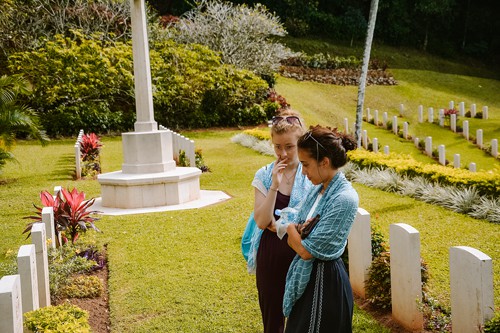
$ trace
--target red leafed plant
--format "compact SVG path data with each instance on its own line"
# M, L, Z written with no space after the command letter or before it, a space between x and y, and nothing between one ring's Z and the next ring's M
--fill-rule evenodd
M99 155L99 150L102 146L100 139L95 133L92 133L83 135L80 143L80 147L81 157L83 161L94 161L98 159Z
M445 109L444 112L444 116L447 117L451 116L453 114L458 114L458 110L454 109Z
M29 232L28 237L31 235L31 231L33 224L42 221L41 215L43 207L49 207L53 207L54 213L54 217L55 229L58 234L61 233L63 244L67 243L69 238L73 244L78 238L80 232L86 232L88 228L100 231L93 222L100 219L90 215L100 213L97 211L90 211L89 209L94 203L95 199L85 200L85 195L83 191L79 192L75 187L71 192L63 188L55 198L47 191L42 191L40 195L42 203L42 207L34 206L37 210L36 215L24 217L35 221L29 223L23 233Z

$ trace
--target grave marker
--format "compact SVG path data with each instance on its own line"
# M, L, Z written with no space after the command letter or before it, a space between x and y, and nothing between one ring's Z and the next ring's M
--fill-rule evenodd
M444 119L445 121L444 113L444 109L439 109L438 116L439 126L444 127Z
M19 275L10 275L8 276L3 276L0 280L0 332L5 333L23 333L23 325L21 291L21 283Z
M419 148L419 139L417 136L414 140L414 143L417 148Z
M476 109L476 104L471 104L471 118L474 118L475 117L477 112Z
M384 148L384 153L385 155L389 155L390 154L390 150L388 145L385 145Z
M460 154L454 154L454 168L459 168L461 167L460 158Z
M472 162L469 164L469 171L474 172L476 172L476 163Z
M421 105L419 105L418 110L418 119L419 123L423 123L424 119L423 121L423 106Z
M466 116L465 115L465 104L464 102L460 102L459 105L459 115L462 117Z
M483 148L483 131L482 129L478 129L476 132L476 142L477 146L481 149Z
M38 287L36 264L36 254L35 245L30 244L28 245L22 245L18 252L17 258L18 270L20 277L22 296L22 305L23 313L35 310L39 308Z
M384 112L383 115L383 127L386 128L387 128L387 123L388 117L387 112Z
M451 114L450 117L450 126L452 131L456 133L457 116L456 114Z
M466 139L468 142L469 138L469 122L468 120L464 120L462 126L463 124L463 135Z
M375 126L379 126L379 119L378 110L374 110L374 122Z
M496 158L498 157L498 140L496 139L492 139L491 144L491 155Z
M428 121L429 123L433 123L434 121L434 111L432 107L431 106L428 110Z
M372 259L370 216L370 215L367 211L359 207L348 239L348 249L350 257L349 276L352 288L355 293L365 299L365 281L367 281L369 277L368 272Z
M426 137L425 142L425 151L428 156L432 156L432 137L428 136L430 137Z
M404 113L404 105L402 104L400 104L399 111L399 115L402 117Z
M449 109L454 109L454 101L450 101L449 104Z
M347 118L344 118L344 133L347 134L348 134L349 129L348 120Z
M391 256L390 260L391 286L392 314L394 319L410 330L421 330L423 327L423 317L422 313L419 309L418 301L422 301L420 242L419 232L414 228L409 225L402 223L390 224L390 242Z
M488 120L486 119L490 118L488 116L488 106L483 106L482 119Z
M439 159L439 163L442 165L446 165L445 148L445 146L443 145L439 145L438 147Z
M371 118L370 109L371 108L366 108L366 122L369 122Z
M47 236L47 240L49 241L50 245L50 247L55 248L56 248L55 228L54 219L54 214L53 207L43 207L42 210L42 221L45 225L46 232Z
M398 133L398 118L397 116L393 116L392 128L393 132L393 133L397 135Z
M494 316L494 303L493 282L492 259L488 256L480 251L470 247L462 246L450 247L449 253L450 257L450 276L451 298L452 324L454 333L482 332L481 327Z
M374 153L378 153L378 140L379 139L375 138L374 137L372 145L372 149Z
M32 242L35 246L36 252L37 278L38 282L39 302L40 307L50 306L50 296L49 279L48 262L46 241L45 224L41 223L34 223L32 229L31 234Z
M403 125L403 137L406 139L408 139L408 122L404 122Z
M363 147L366 149L368 149L368 139L367 130L363 130L362 133L362 137Z

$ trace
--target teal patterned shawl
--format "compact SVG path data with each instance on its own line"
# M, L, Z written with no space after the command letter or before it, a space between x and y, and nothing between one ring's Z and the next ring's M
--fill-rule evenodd
M316 208L313 216L320 215L320 219L316 226L306 239L302 240L302 244L308 252L312 254L313 258L309 260L302 260L299 255L296 255L291 264L287 274L283 308L284 315L288 317L294 304L302 295L309 281L313 265L314 258L326 261L333 260L339 258L342 254L346 245L348 236L357 211L359 201L357 193L341 172L338 172L332 180L325 191ZM303 222L306 218L316 199L321 189L321 185L313 187L300 208L297 221Z
M288 223L283 220L290 222L296 221L298 210L294 209L303 201L305 196L309 191L312 186L311 182L302 173L302 164L299 162L297 169L293 186L291 192L289 206L282 211L286 210L286 214L281 214L281 212L276 212L281 216L279 221L282 223ZM273 162L259 169L256 173L252 183L253 186L266 196L272 183L272 170L274 166L274 162ZM256 227L252 237L248 259L247 268L249 273L255 273L256 267L256 258L263 230Z

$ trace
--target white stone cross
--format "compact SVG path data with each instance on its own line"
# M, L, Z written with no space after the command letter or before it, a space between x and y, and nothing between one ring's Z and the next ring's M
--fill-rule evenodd
M149 50L147 32L147 26L145 4L145 0L131 0L132 45L133 49L134 77L135 87L136 109L137 119L134 125L135 132L148 132L158 130L158 125L154 119L154 115L150 66Z

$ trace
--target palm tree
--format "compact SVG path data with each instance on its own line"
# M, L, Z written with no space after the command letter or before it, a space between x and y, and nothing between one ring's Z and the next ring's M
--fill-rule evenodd
M48 139L38 123L38 118L33 110L27 106L18 102L20 97L29 95L31 92L31 87L28 81L17 75L8 76L4 75L0 77L0 169L5 165L6 161L15 160L14 156L9 150L14 145L17 134L24 133L38 140L43 144L47 143Z

